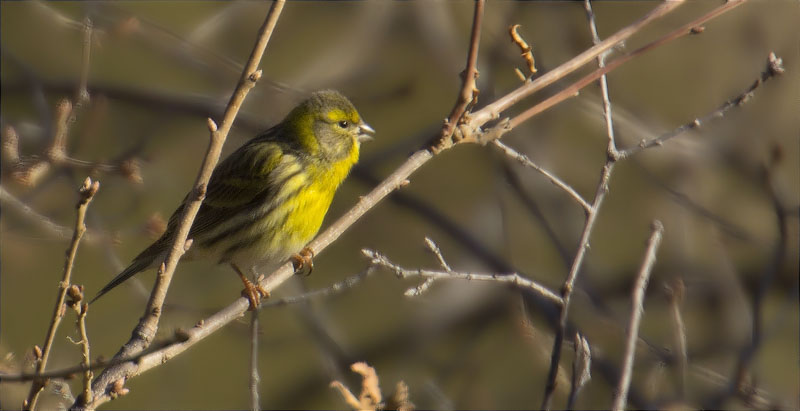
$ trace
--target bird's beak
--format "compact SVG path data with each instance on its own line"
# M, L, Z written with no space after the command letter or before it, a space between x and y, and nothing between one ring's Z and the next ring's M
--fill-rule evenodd
M371 135L375 134L375 130L372 127L365 123L361 123L359 126L359 134L357 138L358 142L365 142L373 140L375 138Z

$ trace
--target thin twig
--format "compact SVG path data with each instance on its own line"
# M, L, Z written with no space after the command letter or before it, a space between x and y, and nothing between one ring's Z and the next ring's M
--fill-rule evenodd
M619 151L619 158L625 158L646 149L663 145L667 141L688 131L697 129L714 120L724 117L727 112L733 108L741 106L747 103L753 95L754 91L767 81L772 78L783 73L784 71L782 59L777 57L772 51L768 56L766 68L750 87L743 92L727 101L715 110L705 115L679 127L667 133L647 141L643 140L638 145Z
M219 159L224 142L236 116L246 96L261 76L261 71L257 69L284 5L284 0L275 0L260 29L258 37L238 84L230 99L221 123L218 128L210 118L211 141L199 173L193 187L193 195L188 196L176 230L176 234L167 258L159 272L144 314L130 339L114 357L127 357L142 351L149 345L156 333L166 293L179 259L185 251L185 243L191 226L202 202L210 176ZM95 381L93 388L95 394L93 403L88 404L88 408L94 408L110 399L107 393L107 387L134 374L138 364L126 363L105 370Z
M88 82L90 63L93 28L92 21L87 17L85 17L83 25L83 46L81 70L78 88L75 98L76 105L81 106L89 100L89 94L87 86Z
M586 253L589 247L589 242L597 216L608 192L608 184L616 162L617 154L610 102L605 74L601 74L600 78L603 98L604 115L608 140L606 161L602 169L600 179L592 205L585 209L587 216L577 251L567 277L562 287L562 304L551 358L551 362L541 408L550 409L553 395L555 391L563 341L566 333L569 308L572 292ZM591 6L587 0L586 7L593 39L596 45L601 44L598 36ZM601 53L596 56L600 72L605 69L605 54ZM513 127L514 122L520 119L521 115L511 120L508 127Z
M575 357L573 362L571 383L571 387L567 403L567 409L574 409L574 405L578 395L585 385L591 378L591 350L587 339L578 333L576 333L574 343Z
M638 20L620 30L599 44L587 50L533 81L524 84L478 111L471 114L471 120L474 125L483 125L490 120L499 118L500 114L523 99L567 76L590 62L599 55L623 42L652 22L666 15L682 4L686 0L675 0L663 3Z
M462 74L463 78L462 87L458 97L457 101L450 114L445 121L438 139L431 146L432 152L435 154L449 147L458 142L453 136L457 126L461 124L469 107L476 103L478 92L476 81L478 76L477 65L477 61L485 0L478 0L475 4L470 43L467 59L466 68Z
M271 299L262 303L258 309L263 309L268 307L281 306L303 302L315 298L320 298L338 294L353 288L368 276L374 272L374 267L370 266L360 273L353 275L322 289L309 291L299 295L277 299Z
M645 292L656 258L656 254L663 236L663 224L655 219L652 226L652 233L648 241L648 246L633 289L631 314L626 333L626 343L623 360L622 372L614 399L612 410L619 411L625 408L632 372L639 326L643 312L643 304Z
M258 339L259 329L258 310L253 310L251 314L250 328L251 334L250 371L250 379L249 384L251 404L251 409L254 411L260 411L259 386L260 380L258 364Z
M679 380L678 389L681 400L685 400L687 396L687 382L688 362L686 329L681 311L681 307L684 298L685 288L683 281L677 277L671 284L666 286L666 290L672 318L674 334L674 348L678 361L678 368Z
M616 146L610 100L608 92L608 84L607 77L604 73L600 78L601 93L603 100L603 115L605 120L608 143L607 151L609 156L614 157L618 155ZM601 43L597 30L595 17L590 0L585 0L584 4L588 20L594 45ZM601 69L605 67L606 63L606 54L604 53L597 56L598 67Z
M506 132L518 126L522 123L561 102L577 95L578 91L627 62L655 49L682 37L693 33L692 29L742 4L748 0L732 0L716 8L704 15L641 47L631 52L613 60L604 67L598 69L575 82L568 87L517 115L501 128L494 133L490 133L491 138L496 138ZM532 85L545 78L550 72L530 84ZM592 50L606 43L607 39L591 49ZM488 106L473 116L478 119L478 114L489 107ZM664 5L678 3L676 2L665 2Z
M587 212L591 209L591 205L586 202L583 198L576 190L553 174L536 164L525 155L518 152L512 148L506 145L499 140L493 140L492 144L500 149L509 157L517 161L523 165L534 169L542 174L556 186L560 188L568 194L572 198Z
M454 279L470 281L484 281L510 284L518 288L532 291L552 301L558 305L561 305L561 298L544 286L532 280L523 277L516 273L506 274L489 274L469 273L450 271L438 271L419 269L406 269L399 266L390 261L387 257L375 251L363 248L362 253L369 258L373 265L384 267L392 271L400 278L419 277L436 280L445 279Z
M40 356L36 362L36 373L41 374L45 369L50 354L57 329L64 315L67 292L70 286L72 270L80 241L86 230L84 222L87 208L99 188L99 181L92 182L88 177L79 191L81 197L77 205L77 216L73 236L67 252L67 256L64 266L62 278L58 285L58 294L51 321ZM22 406L27 409L35 409L38 398L47 381L43 379L36 379L33 383L27 398Z
M71 379L78 373L84 373L88 370L96 370L128 362L135 361L152 352L169 345L177 341L185 340L185 336L180 333L176 333L174 337L167 340L157 342L151 345L148 351L143 352L131 357L121 358L117 358L107 361L97 359L88 365L83 363L57 370L48 371L41 373L31 372L27 372L12 374L0 373L0 382L21 382L30 381L38 378L51 380L58 379Z
M752 362L765 342L764 321L765 299L777 276L782 272L782 268L786 263L791 241L789 224L787 220L786 208L774 186L773 180L776 167L781 160L781 156L776 153L762 166L761 175L764 188L768 193L773 210L778 238L762 271L759 276L758 284L753 288L750 302L752 313L752 322L749 341L739 351L738 357L728 384L722 391L712 396L704 406L708 408L719 408L727 398L734 395L742 399L746 404L750 404L753 395L751 378L752 370Z
M84 372L82 400L85 403L91 402L92 396L91 386L93 375L91 368L90 346L85 321L89 306L88 303L81 304L79 309L75 309L79 311L76 323L81 338L80 343L82 351L82 365L86 368Z
M0 186L0 204L16 209L25 217L37 226L53 235L63 239L71 238L71 230L67 227L58 224L46 216L39 213L7 191L4 187ZM95 240L94 231L85 234L87 242Z

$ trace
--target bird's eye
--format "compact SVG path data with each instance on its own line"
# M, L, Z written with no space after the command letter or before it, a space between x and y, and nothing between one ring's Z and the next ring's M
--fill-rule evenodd
M344 120L339 122L338 121L338 126L342 128L347 128L349 126L349 122Z

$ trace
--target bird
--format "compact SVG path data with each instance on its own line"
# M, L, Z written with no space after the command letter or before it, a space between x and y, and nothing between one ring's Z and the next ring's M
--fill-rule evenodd
M282 121L247 142L232 153L215 168L207 186L205 196L187 237L193 241L183 258L188 261L202 259L231 266L246 286L242 293L250 302L250 310L256 309L261 298L270 295L267 291L249 281L241 268L253 270L264 263L279 263L291 257L297 271L312 268L313 252L304 246L317 234L336 191L358 160L361 143L372 140L375 132L361 117L352 103L337 90L322 90L313 93L289 112ZM136 274L160 266L167 256L176 235L179 217L185 206L187 196L172 214L162 235L133 259L132 263L100 290L90 304Z

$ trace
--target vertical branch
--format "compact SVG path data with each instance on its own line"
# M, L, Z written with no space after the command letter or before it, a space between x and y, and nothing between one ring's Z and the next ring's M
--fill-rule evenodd
M475 103L478 93L476 82L478 76L477 61L484 6L486 0L478 0L475 4L470 43L465 70L462 74L463 81L461 90L457 101L450 114L446 120L437 141L432 145L432 150L434 154L452 146L455 142L452 138L457 126L460 124L469 106Z
M85 217L88 206L99 188L99 181L92 182L88 176L79 192L81 197L77 205L77 217L73 236L69 247L66 253L67 257L64 266L62 279L58 285L58 294L50 326L47 333L41 354L37 356L35 371L38 375L44 371L51 351L56 332L65 313L65 301L70 284L72 271L79 243L86 230ZM35 408L39 396L47 381L43 379L35 379L32 385L27 398L23 404L23 408L31 410Z
M258 367L258 341L259 325L258 314L259 310L253 310L251 313L251 320L250 324L251 334L250 370L250 380L249 384L251 401L251 409L254 411L260 411L259 387L260 379Z
M600 180L592 204L586 212L587 217L575 256L568 275L562 287L562 299L563 303L560 309L559 323L554 343L549 371L542 405L543 409L550 409L555 388L562 347L567 327L569 306L573 289L580 269L589 246L589 242L599 210L608 192L608 184L618 156L613 128L613 121L605 72L600 78L603 97L604 115L607 131L608 141L606 161L602 169ZM586 0L585 5L595 47L602 43L597 34L594 16L590 3ZM605 54L601 53L597 55L599 70L605 69Z
M652 225L652 233L648 241L648 246L634 286L632 297L632 308L628 327L626 333L626 343L621 375L612 407L615 411L621 410L625 408L631 378L639 327L643 310L643 302L646 289L656 258L656 254L662 238L664 229L661 221L655 220Z
M206 186L219 159L224 142L236 116L246 96L261 76L261 71L257 69L284 5L285 0L275 0L261 27L255 44L237 86L228 103L222 121L219 126L212 120L208 118L208 124L211 135L211 140L193 188L184 205L168 256L159 269L155 284L143 316L135 329L131 338L114 357L125 358L136 354L147 348L155 335L168 288L179 259L185 253L188 234L205 195ZM137 367L135 363L128 362L105 370L95 381L94 387L96 404L88 404L91 409L108 400L107 388L118 381L126 379Z
M686 383L688 368L687 343L686 330L681 311L681 307L684 297L684 292L685 286L681 278L676 278L672 285L667 286L668 299L672 318L674 333L674 348L678 361L679 385L679 395L682 400L686 399L687 391Z
M608 93L608 86L607 77L604 73L600 78L601 93L603 101L603 112L605 120L608 139L608 143L607 152L610 157L616 157L617 154L611 109L611 105ZM590 0L585 0L584 4L588 19L593 42L596 46L601 43L597 30L595 17ZM597 56L598 68L603 69L606 65L606 53L602 53Z
M82 63L78 89L75 97L76 105L80 106L84 103L89 100L88 85L89 65L91 54L91 50L93 25L90 19L87 16L84 21L83 34L84 34L83 41Z
M92 401L92 397L91 384L93 376L93 372L91 368L90 349L88 335L86 328L85 320L89 307L88 303L81 304L79 310L76 306L78 313L77 325L80 337L81 338L80 343L82 351L82 365L86 368L84 372L83 389L83 401L87 403Z
M571 388L568 399L567 405L566 409L574 409L574 405L578 395L584 386L591 378L591 350L588 341L580 334L576 332L574 341L575 351L575 358L573 362L571 382Z

